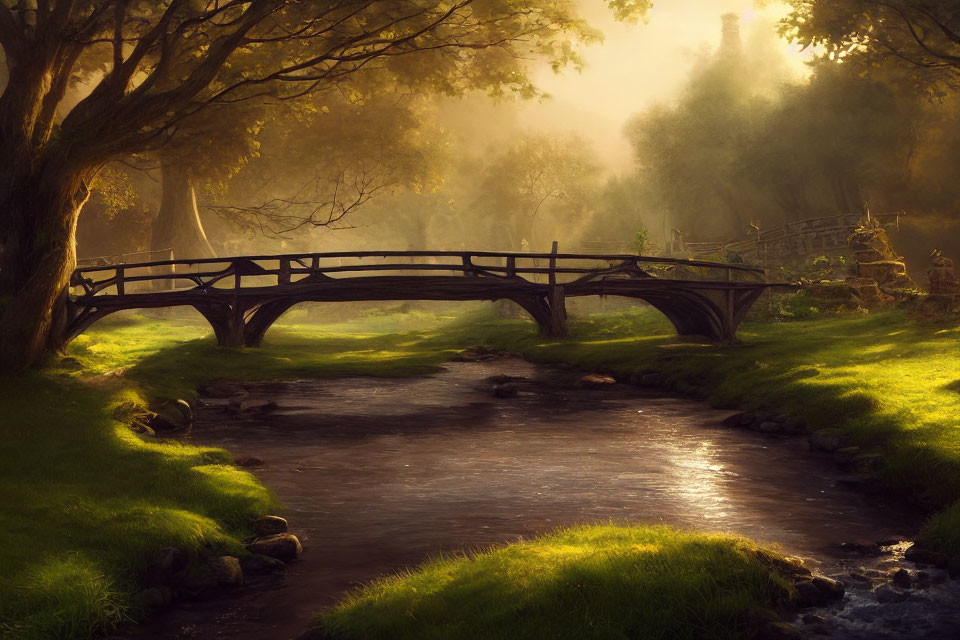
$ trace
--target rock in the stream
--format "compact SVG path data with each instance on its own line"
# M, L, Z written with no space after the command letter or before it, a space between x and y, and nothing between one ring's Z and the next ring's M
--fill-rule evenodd
M236 465L242 467L255 467L264 465L264 461L260 458L255 456L244 456L236 459Z
M513 382L520 382L526 380L527 376L517 376L505 374L497 374L487 378L487 381L495 385L500 385Z
M809 440L811 448L828 452L833 452L843 447L845 443L845 437L842 431L838 429L820 429L810 434Z
M259 539L247 546L247 550L253 553L260 554L286 561L298 559L302 552L302 547L297 537L291 534L285 533L274 535Z
M260 554L249 554L251 555L241 557L239 561L244 574L251 575L263 575L280 574L286 572L286 565L281 560Z
M803 579L793 583L798 595L797 604L801 607L815 607L824 606L841 599L845 593L844 583L821 576L815 576L811 579Z
M874 591L874 595L879 603L884 604L904 601L909 597L908 594L902 592L887 584L877 587Z
M237 415L244 411L248 393L245 391L229 397L226 408L226 412L232 414Z
M839 550L845 554L854 556L875 557L881 555L882 551L881 547L877 544L872 542L853 541L849 542L844 542L838 545Z
M145 570L144 583L150 586L159 586L171 583L174 575L185 567L189 561L186 553L176 547L167 547L159 550Z
M607 375L593 373L583 376L577 382L577 387L588 389L602 389L616 384L616 380L612 377Z
M155 431L164 431L185 430L190 428L193 423L193 413L189 404L185 401L181 399L163 401L154 410L156 414L149 422L148 426Z
M243 584L243 572L238 558L231 556L217 556L209 560L207 564L210 568L213 577L218 585L226 587L238 586Z
M494 386L493 391L494 397L504 399L517 397L519 392L519 385L515 382L508 382Z
M913 585L913 579L908 571L904 568L900 568L892 573L891 578L894 585L902 589L910 589Z
M288 527L288 523L283 517L268 515L255 520L252 524L253 531L259 537L265 537L287 532Z

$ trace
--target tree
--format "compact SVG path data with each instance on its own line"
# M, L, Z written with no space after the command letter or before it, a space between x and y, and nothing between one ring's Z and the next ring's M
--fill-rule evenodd
M176 258L207 258L216 254L206 235L197 206L197 188L205 186L212 190L226 188L226 183L248 162L258 154L259 146L257 135L261 129L265 108L257 101L244 101L234 103L213 105L184 120L170 141L154 154L159 159L162 190L160 204L152 224L151 249L157 251L171 248Z
M223 195L203 205L229 224L252 229L268 237L290 238L296 232L322 227L340 228L352 224L346 216L353 217L374 198L405 188L418 192L434 188L440 182L439 170L446 157L447 146L443 131L433 122L430 98L421 92L398 92L395 78L372 78L368 87L352 83L342 91L315 96L311 101L301 101L270 119L260 137L258 157L242 168Z
M945 90L956 90L960 85L960 9L955 2L941 2L926 0L790 0L793 9L782 24L781 33L805 46L816 45L824 49L824 56L833 61L845 61L858 66L867 74L891 62L912 70L915 85L935 97L946 96Z
M584 215L596 186L598 168L588 151L589 147L581 140L575 137L562 138L540 135L524 137L500 155L489 159L480 187L479 207L485 212L485 221L492 237L496 237L512 250L525 249L524 240L532 251L543 250L550 241L540 229L544 213L549 210L553 214L552 227L563 229L569 233L570 227L583 221Z
M57 347L68 281L75 265L74 235L78 218L98 171L113 158L160 149L187 119L213 106L251 100L290 99L321 90L366 68L386 67L406 55L422 56L424 81L451 82L498 91L535 92L524 71L523 53L551 56L558 65L578 61L569 40L595 37L567 2L494 0L311 1L307 0L1 0L0 5L0 43L10 78L0 98L0 337L0 369L13 370L36 363L43 352ZM59 119L57 108L78 74L89 84L89 93ZM608 4L627 18L646 8L644 1L610 0Z

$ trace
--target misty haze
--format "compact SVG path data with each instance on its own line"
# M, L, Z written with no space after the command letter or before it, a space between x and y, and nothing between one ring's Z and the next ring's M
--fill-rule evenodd
M156 0L0 0L0 639L474 640L607 639L960 639L960 273L960 7L926 0Z

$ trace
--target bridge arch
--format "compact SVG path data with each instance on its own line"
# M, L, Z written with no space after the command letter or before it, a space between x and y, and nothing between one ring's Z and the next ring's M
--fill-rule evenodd
M259 347L267 330L291 307L302 302L331 302L393 300L493 301L503 299L513 300L534 318L544 336L560 337L566 334L566 297L623 296L644 300L665 315L680 335L700 335L719 342L732 342L744 314L770 285L762 281L762 270L750 267L655 257L567 254L558 253L547 254L480 252L365 252L174 260L135 264L82 267L75 272L70 286L84 288L81 295L68 296L62 341L63 345L101 318L123 309L192 306L209 322L220 345ZM369 257L403 257L402 261L375 263L363 262ZM657 265L657 270L641 270L640 263ZM706 277L710 270L720 273L721 279ZM149 287L132 290L134 284ZM584 266L592 261L600 266Z

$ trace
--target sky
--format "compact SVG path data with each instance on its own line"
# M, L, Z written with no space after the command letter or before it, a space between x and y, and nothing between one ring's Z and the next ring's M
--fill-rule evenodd
M568 128L574 123L579 134L591 142L612 171L629 166L631 154L629 146L622 134L623 126L630 116L654 104L669 101L683 85L695 61L705 53L715 51L721 42L721 15L733 11L741 16L741 30L745 34L759 25L773 24L787 12L786 4L770 2L762 9L757 8L753 0L657 0L646 22L633 25L616 22L603 0L579 0L582 14L606 35L603 42L585 48L581 51L587 65L581 73L568 69L558 75L545 65L533 74L537 85L551 96L547 101L524 103L520 109L520 124L538 130L548 122L561 129ZM801 80L805 75L804 61L809 57L794 45L783 42L784 51Z

